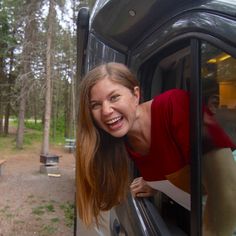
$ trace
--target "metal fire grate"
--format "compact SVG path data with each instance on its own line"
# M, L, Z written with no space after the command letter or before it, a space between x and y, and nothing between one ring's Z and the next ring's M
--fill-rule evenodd
M55 155L51 155L49 154L47 155L40 155L40 162L46 165L57 165L59 161L59 156Z

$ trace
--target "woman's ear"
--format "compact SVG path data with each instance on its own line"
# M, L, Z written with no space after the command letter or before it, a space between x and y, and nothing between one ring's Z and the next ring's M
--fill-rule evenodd
M135 85L134 90L133 92L137 102L137 106L139 104L140 98L140 89L137 85L136 87Z

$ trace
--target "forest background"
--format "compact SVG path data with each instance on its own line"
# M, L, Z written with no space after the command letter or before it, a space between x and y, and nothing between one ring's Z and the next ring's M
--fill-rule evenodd
M0 0L0 136L7 136L9 131L9 123L11 119L17 124L17 132L15 142L16 148L22 149L24 145L24 132L25 128L31 128L44 131L43 132L41 153L45 155L49 154L49 146L50 142L67 138L75 138L76 106L76 88L77 84L76 67L76 19L80 7L85 6L92 6L95 1L57 0Z

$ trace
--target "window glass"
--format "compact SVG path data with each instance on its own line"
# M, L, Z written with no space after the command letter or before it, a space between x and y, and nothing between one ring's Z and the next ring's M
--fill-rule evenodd
M155 96L166 91L174 88L178 88L182 89L187 90L189 89L190 69L190 40L184 40L184 41L173 44L163 50L158 52L146 61L140 68L137 75L142 89L142 97L143 101L149 100Z
M151 97L152 97L170 89L177 88L181 89L188 90L189 85L190 71L190 50L189 46L179 50L161 59L155 69L153 74L151 90Z
M236 59L230 55L211 45L207 43L202 43L202 64L201 69L202 85L204 101L213 113L215 117L222 127L226 133L230 136L232 140L236 143L236 78Z
M186 43L180 44L179 42L178 47L173 47L173 50L169 49L169 48L163 52L159 52L146 62L142 67L140 73L140 80L142 87L142 92L144 96L144 99L149 100L155 96L160 94L170 89L177 88L185 90L189 90L190 68L190 48ZM184 207L183 201L179 201L179 199L175 196L180 196L186 200L186 205L190 205L190 192L180 195L185 191L179 190L176 192L171 197L168 191L164 193L159 190L154 197L154 203L159 212L169 227L170 232L174 235L190 235L190 207L188 208Z
M219 150L219 146L228 147L235 145L236 141L236 59L229 54L210 44L202 41L201 50L201 72L202 86L203 102L208 113L205 112L203 116L203 155L202 159L203 167L203 181L207 181L207 183L213 191L214 197L214 202L208 199L212 199L209 194L203 196L203 210L204 218L207 214L207 211L210 201L213 206L218 199L222 192L230 191L236 186L231 184L234 180L236 167L236 154L233 148L228 148L229 154L225 153L221 157L211 156L210 163L207 155L212 151ZM210 223L215 228L221 229L224 225L236 223L231 221L230 213L225 215L217 225L213 223L214 215L218 217L226 206L223 201L219 200L215 207L214 212L211 216ZM227 201L229 205L235 203L235 196ZM218 131L222 128L222 132ZM227 138L230 141L226 141ZM218 165L216 162L218 159Z

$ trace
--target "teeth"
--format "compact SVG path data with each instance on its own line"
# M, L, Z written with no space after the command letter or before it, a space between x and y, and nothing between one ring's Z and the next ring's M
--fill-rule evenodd
M109 125L114 123L120 119L122 117L117 117L112 119L108 121L107 120L107 124L109 124Z

